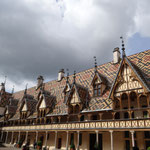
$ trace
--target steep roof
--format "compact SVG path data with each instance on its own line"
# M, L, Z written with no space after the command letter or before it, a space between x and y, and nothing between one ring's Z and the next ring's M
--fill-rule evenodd
M76 83L87 89L90 97L90 99L88 107L83 110L83 112L90 111L96 111L107 110L112 109L112 102L109 98L109 94L111 89L110 86L107 87L103 95L99 97L93 97L92 94L93 90L92 89L91 83L95 74L94 69L95 68L93 68L80 72L76 74ZM64 102L64 95L63 91L66 85L66 78L67 77L63 78L61 82L59 82L55 80L45 83L45 90L49 91L50 92L52 96L56 97L56 104L54 110L48 115L59 115L66 114L68 109L65 103ZM148 51L141 52L127 57L128 59L132 64L136 70L136 71L143 80L148 87L150 88L150 50L146 50ZM107 79L108 83L112 86L113 82L115 79L119 68L119 64L113 64L113 62L108 62L108 63L101 65L97 67L97 70L99 74L103 75L104 78ZM31 87L33 88L28 89L28 94L33 95L35 98L37 95L36 87ZM22 100L21 99L25 91L22 91L14 93L14 98ZM73 83L73 75L69 76L69 83Z

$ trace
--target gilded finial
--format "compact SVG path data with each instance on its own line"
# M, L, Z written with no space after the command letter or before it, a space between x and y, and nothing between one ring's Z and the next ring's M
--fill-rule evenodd
M14 84L12 90L12 96L14 92Z
M27 94L27 90L28 84L27 82L26 87L24 93L25 94Z
M97 70L97 60L95 55L94 58L95 63L94 61L95 67L95 73Z
M74 77L73 75L74 81L75 84L76 76L76 71L74 71Z
M122 57L125 57L126 56L125 52L125 48L124 45L125 47L123 37L121 35L120 39L122 40Z
M69 69L68 68L66 69L67 73L67 82L66 80L67 84L69 80Z
M7 76L5 76L4 82L4 86L6 84Z

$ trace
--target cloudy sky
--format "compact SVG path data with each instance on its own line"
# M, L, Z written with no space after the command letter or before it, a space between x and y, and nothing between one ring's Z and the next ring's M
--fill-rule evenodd
M72 0L0 0L0 82L4 82L4 77L7 76L6 88L9 92L15 84L15 91L21 90L25 88L26 82L30 87L36 84L36 79L38 75L43 75L46 82L57 78L58 69L65 68L63 69L69 68L71 75L74 69L78 72L93 67L93 56L97 56L98 65L112 60L112 52L114 48L121 45L119 37L123 35L125 40L126 48L126 54L130 55L150 48L150 31L149 27L150 21L150 0Z

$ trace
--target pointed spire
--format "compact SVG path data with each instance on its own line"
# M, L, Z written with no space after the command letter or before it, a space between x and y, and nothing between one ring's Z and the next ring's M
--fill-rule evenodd
M5 76L4 85L6 84L7 76Z
M122 41L122 58L124 58L126 56L125 52L124 41L122 35L120 38Z
M27 82L26 87L24 93L25 94L27 94L27 88L28 84Z
M76 80L76 71L74 71L74 74L73 79L74 79L73 83L75 84Z
M97 60L95 55L94 58L95 64L94 62L95 66L95 72L97 72Z
M14 92L14 84L12 90L12 96Z
M66 69L67 73L67 78L66 83L70 82L69 81L69 69Z

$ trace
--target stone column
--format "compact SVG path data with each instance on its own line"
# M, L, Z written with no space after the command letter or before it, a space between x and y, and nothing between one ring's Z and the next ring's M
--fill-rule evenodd
M56 130L55 133L55 150L57 146L57 134L58 134Z
M111 150L113 150L113 130L108 131L110 132L111 144Z
M4 131L1 131L1 142L3 138L3 135Z
M80 131L77 131L77 150L79 150L79 141Z
M12 144L13 144L13 140L14 132L12 132L11 143Z
M96 143L98 147L98 142L99 138L98 140L98 134L99 134L98 130L94 131L96 132Z
M48 131L46 131L45 143L45 147L47 147L47 143Z
M134 135L134 131L130 131L132 139L132 147L135 147Z
M25 144L27 144L28 135L28 131L26 131L26 135Z
M8 132L7 130L6 135L5 143L7 143L8 136Z
M66 150L68 150L68 146L69 136L69 131L67 131L66 144Z

